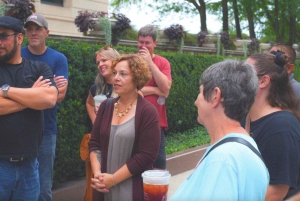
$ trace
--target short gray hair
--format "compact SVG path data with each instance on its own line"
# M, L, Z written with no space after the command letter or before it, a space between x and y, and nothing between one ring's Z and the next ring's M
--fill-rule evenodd
M240 121L242 117L246 115L249 111L254 101L258 88L258 78L255 70L253 66L247 62L243 61L231 60L226 60L215 64L206 69L202 75L200 79L200 85L203 85L203 95L205 100L209 101L212 93L215 88L216 87L220 88L223 100L222 105L224 108L225 114L230 118L235 120Z
M157 30L156 26L152 25L147 25L141 28L140 29L138 32L138 37L141 36L145 37L148 36L152 37L153 41L156 41L157 35Z

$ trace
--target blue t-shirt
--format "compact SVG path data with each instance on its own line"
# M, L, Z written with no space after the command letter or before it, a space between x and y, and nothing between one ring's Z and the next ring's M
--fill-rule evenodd
M212 201L235 200L264 201L266 192L269 182L269 176L268 171L262 160L248 147L242 144L235 142L228 142L219 146L209 153L209 155L203 160L189 177L185 180L174 194L169 201L186 201L184 200L193 201L199 200ZM230 137L240 137L246 140L256 148L258 147L251 137L245 135L233 133L227 135L220 140ZM207 148L205 155L210 150L213 145Z
M27 46L23 47L21 53L22 57L29 58L35 60L44 62L49 65L52 70L54 75L59 76L64 76L67 80L68 78L68 64L67 59L64 54L63 54L48 47L44 53L40 55L35 55L30 52ZM43 110L44 118L44 134L47 135L52 134L56 134L57 132L57 125L56 121L57 109L57 104L56 103L55 107L48 109Z

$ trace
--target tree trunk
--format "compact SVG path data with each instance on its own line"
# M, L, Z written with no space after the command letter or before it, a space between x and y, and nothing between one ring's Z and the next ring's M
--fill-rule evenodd
M201 31L207 31L206 16L206 2L205 4L204 0L199 0L200 6L199 12L200 12L201 27Z
M278 4L278 0L275 0L274 3L274 8L275 6L274 13L274 30L276 37L276 42L282 42L279 25L279 21L278 19L279 13Z
M235 0L233 0L233 8L235 21L236 33L236 37L241 39L242 38L242 34L240 24L238 10L237 5L237 1Z
M254 28L254 21L252 9L249 5L249 7L246 7L247 19L248 19L249 31L250 38L256 38L256 36Z
M197 10L199 12L201 25L200 30L203 31L207 31L206 18L206 4L204 0L186 0L190 3L192 3ZM199 5L198 3L199 1Z
M288 13L289 15L289 39L288 44L292 46L295 43L296 39L296 16L294 12L290 12ZM288 9L289 10L295 10L292 8L293 4L289 4Z
M222 0L222 8L223 18L222 16L223 24L223 31L228 31L229 29L228 14L228 0Z

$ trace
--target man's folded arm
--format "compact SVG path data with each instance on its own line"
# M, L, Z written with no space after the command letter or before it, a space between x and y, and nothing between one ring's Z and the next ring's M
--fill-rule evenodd
M57 88L55 86L51 86L46 88L44 87L30 88L22 88L10 87L7 93L8 94L8 98L4 98L2 90L0 90L0 95L1 99L0 104L0 115L7 114L19 111L25 108L29 108L37 110L43 110L45 109L54 107L56 103L58 94Z

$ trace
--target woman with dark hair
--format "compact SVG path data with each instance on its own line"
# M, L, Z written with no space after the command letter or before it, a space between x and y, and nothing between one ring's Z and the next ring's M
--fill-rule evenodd
M92 180L92 187L95 189L93 199L99 201L114 201L118 200L135 201L139 201L143 200L143 186L141 174L146 170L153 169L153 164L157 156L160 145L160 130L158 113L155 107L141 96L138 92L151 78L151 73L148 65L144 59L137 55L131 54L121 56L114 61L111 68L114 76L113 81L113 85L115 92L120 96L111 100L106 100L101 104L93 127L92 134L89 144L91 164L94 176ZM100 191L100 197L96 198L98 195Z
M294 79L294 75L293 71L295 67L296 53L295 49L292 47L288 45L282 44L276 44L278 45L274 45L270 50L270 52L274 51L277 52L281 52L285 54L288 58L287 62L285 65L286 70L289 76L289 80L294 91L299 101L300 99L300 83Z
M283 200L297 193L300 189L300 122L299 124L300 117L298 107L298 101L291 86L285 66L288 61L288 57L282 52L274 52L267 54L253 54L246 60L253 65L257 73L259 80L259 88L254 103L242 124L249 132L256 142L265 162L270 174L270 181L266 196L266 200Z

